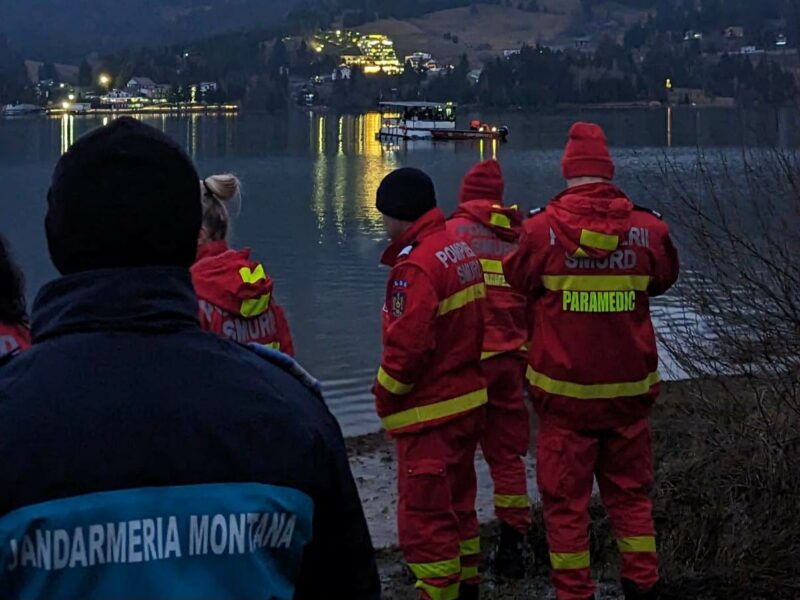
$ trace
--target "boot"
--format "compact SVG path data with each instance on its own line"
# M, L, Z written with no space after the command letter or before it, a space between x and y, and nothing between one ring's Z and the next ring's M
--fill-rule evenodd
M643 592L636 584L629 580L623 579L622 584L625 600L658 600L660 597L660 584L656 583L653 587Z
M524 578L528 554L526 547L524 535L509 525L501 523L498 543L494 555L493 567L496 575L501 577L515 580Z
M479 585L473 584L464 584L463 582L460 586L460 591L459 600L479 600Z

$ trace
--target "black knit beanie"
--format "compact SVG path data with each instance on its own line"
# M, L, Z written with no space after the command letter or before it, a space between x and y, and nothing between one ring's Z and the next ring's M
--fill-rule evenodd
M411 168L400 168L388 174L382 181L377 191L376 207L384 215L404 221L413 222L437 206L434 184L428 175L419 169Z
M48 196L48 210L45 222L49 250L53 263L62 275L103 268L169 265L188 267L194 262L201 219L199 177L190 159L180 146L160 131L130 118L120 118L87 134L77 141L59 161L54 172Z

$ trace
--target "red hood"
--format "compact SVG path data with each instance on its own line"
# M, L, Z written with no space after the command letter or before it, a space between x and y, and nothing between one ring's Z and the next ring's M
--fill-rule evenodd
M273 286L273 282L261 264L250 259L250 248L239 251L228 249L226 242L214 242L198 247L198 259L191 269L194 286L199 297L232 314L243 314L248 317L258 316L269 309Z
M556 237L571 255L581 257L602 258L616 250L622 240L622 236L630 229L630 221L633 204L619 188L609 183L593 183L569 189L550 201L546 209L547 214Z
M426 213L416 221L398 238L390 243L381 258L381 264L392 267L396 264L399 255L406 247L414 245L424 238L435 233L446 229L446 225L445 216L439 208L434 208Z
M466 218L480 223L491 230L499 238L505 241L514 242L518 240L520 235L523 221L523 216L517 207L505 207L490 200L472 200L461 203L451 218Z

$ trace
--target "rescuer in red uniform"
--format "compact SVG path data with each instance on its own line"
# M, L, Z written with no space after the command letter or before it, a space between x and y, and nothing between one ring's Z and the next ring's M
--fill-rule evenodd
M28 322L24 292L24 276L13 260L6 241L0 236L0 359L28 349L31 344L31 337Z
M402 168L388 174L378 187L376 205L384 219L391 241L381 260L391 268L383 312L383 356L374 389L378 413L386 430L396 442L398 469L398 528L400 547L417 580L418 597L428 600L478 599L480 546L478 519L475 511L476 481L474 457L488 394L480 363L482 349L486 290L479 260L470 247L447 232L444 214L436 206L435 188L429 177L418 169Z
M468 243L480 259L487 288L487 307L482 357L484 373L487 379L489 399L485 426L480 443L494 482L494 501L496 514L500 521L500 536L494 559L494 569L498 574L513 578L525 576L525 536L531 525L526 470L523 458L528 453L530 433L529 419L524 397L524 379L526 364L524 350L528 340L526 297L510 287L505 278L502 267L502 259L518 247L523 218L517 207L503 207L504 182L500 165L493 159L474 166L464 178L459 195L459 206L447 225L448 232Z
M203 218L196 263L191 268L192 281L199 299L201 328L242 343L255 343L294 356L294 348L289 326L282 307L275 302L273 295L273 282L261 264L251 259L249 248L239 251L230 249L226 241L230 230L230 215L226 203L240 196L240 183L233 175L214 175L201 182Z
M654 331L650 316L650 298L665 293L678 278L678 256L660 214L636 206L612 183L614 168L603 131L594 124L577 123L571 129L562 167L569 188L526 222L519 249L503 262L508 283L532 299L534 324L527 377L540 424L537 446L537 477L543 504L554 583L558 600L584 600L593 597L595 586L590 573L588 508L595 476L621 551L623 588L627 599L657 599L659 578L650 492L653 481L651 438L648 418L659 391L658 358Z

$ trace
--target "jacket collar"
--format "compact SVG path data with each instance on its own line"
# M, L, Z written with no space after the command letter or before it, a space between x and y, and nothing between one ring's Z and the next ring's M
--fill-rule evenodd
M188 268L159 266L152 267L94 270L63 277L44 286L35 299L32 313L32 333L34 342L60 335L82 332L127 331L159 333L198 328L198 302L192 286Z
M383 254L381 259L381 263L388 266L393 267L397 261L399 254L407 247L416 245L425 238L435 233L446 230L446 223L444 213L438 208L434 208L415 221L403 234L389 245Z
M204 258L220 255L229 250L228 243L224 240L220 240L202 244L198 246L196 261L198 261Z

